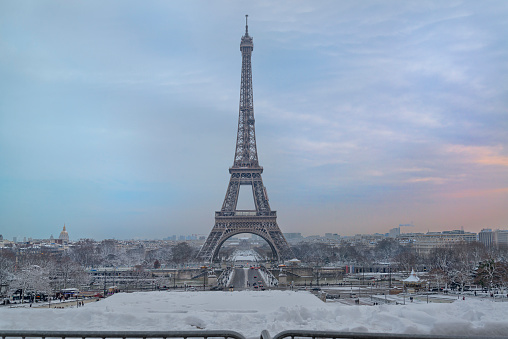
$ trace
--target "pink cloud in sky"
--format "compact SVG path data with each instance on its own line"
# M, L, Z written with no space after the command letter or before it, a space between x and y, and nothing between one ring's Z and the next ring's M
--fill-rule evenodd
M454 145L449 145L444 148L446 152L458 154L464 157L465 162L470 162L482 165L489 165L508 166L508 156L502 155L503 147L501 146L476 146Z

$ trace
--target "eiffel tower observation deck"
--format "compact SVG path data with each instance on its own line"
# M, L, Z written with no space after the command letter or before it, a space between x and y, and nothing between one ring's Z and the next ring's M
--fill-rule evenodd
M266 190L262 180L263 168L259 165L255 134L255 124L253 100L252 72L251 59L253 48L253 39L248 32L248 24L246 15L245 35L241 37L240 49L242 56L241 82L237 139L233 166L229 170L231 176L224 201L220 211L215 212L215 224L209 236L198 254L198 258L210 262L214 260L224 242L229 238L237 234L244 233L256 234L264 239L270 246L275 259L279 261L292 258L292 252L276 221L276 211L271 211ZM240 189L240 185L248 185L252 188L255 210L237 210L237 204Z

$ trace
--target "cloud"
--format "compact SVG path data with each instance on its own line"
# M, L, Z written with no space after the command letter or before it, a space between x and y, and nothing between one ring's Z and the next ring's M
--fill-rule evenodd
M450 198L460 199L464 198L487 197L498 196L508 198L508 187L504 187L502 188L487 189L469 190L463 190L455 192L450 192L442 194L442 196Z
M15 193L18 181L29 182L10 204L25 206L24 196L41 196L52 185L52 196L80 196L88 182L98 183L88 195L93 198L101 186L114 197L143 188L145 206L137 207L118 198L114 216L107 214L107 208L82 222L103 225L132 210L150 210L150 204L170 187L184 204L192 205L197 198L202 209L184 212L173 205L167 207L183 231L208 232L206 219L222 200L233 155L237 123L241 59L238 47L244 28L244 14L249 14L249 32L254 36L253 73L257 141L268 191L277 193L275 202L311 204L326 228L337 224L341 213L336 211L345 201L353 212L344 224L386 224L388 219L373 217L361 220L367 211L382 211L393 218L406 212L396 208L404 204L411 211L423 211L440 193L487 192L506 186L508 108L507 23L508 3L494 0L490 6L473 2L328 1L234 2L226 1L154 2L147 6L131 2L109 2L97 10L97 2L48 2L1 2L2 34L0 40L0 149L1 154L0 183L7 182ZM44 228L37 219L22 219L4 208L0 224ZM151 208L158 232L167 236L164 207ZM53 213L46 220L59 219L63 213L59 200L45 199L47 210ZM66 220L75 224L80 215L81 201ZM127 183L120 190L113 183L117 180ZM492 194L502 206L504 195ZM381 200L387 203L386 209L378 207Z
M462 161L472 163L479 165L494 166L508 166L508 156L501 154L504 152L504 148L502 145L494 146L477 146L455 145L448 145L444 147L445 152L462 156L461 157Z

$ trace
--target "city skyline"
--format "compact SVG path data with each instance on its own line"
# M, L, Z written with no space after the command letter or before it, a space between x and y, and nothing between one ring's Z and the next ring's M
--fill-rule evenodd
M476 241L481 242L480 235L485 233L489 234L493 234L497 232L508 232L508 230L496 229L482 229L481 232L472 232L463 229L457 230L439 230L423 232L413 232L413 228L406 228L407 226L414 227L414 225L408 224L403 224L383 232L379 232L368 234L343 235L329 232L324 233L304 234L297 232L288 232L283 234L291 240L297 239L299 240L308 239L330 239L341 240L353 239L357 237L382 237L391 238L420 235L447 234L472 234L476 235ZM83 240L91 240L99 242L105 240L130 241L202 241L206 240L206 234L173 234L157 238L145 238L141 237L129 238L122 238L114 237L102 239L96 239L91 237L79 238L74 238L67 233L66 228L66 224L62 230L63 231L50 233L50 236L40 238L36 238L29 235L17 235L9 239L0 234L0 240L17 243L46 241L62 239L69 243L79 242ZM240 233L233 236L227 240L242 238L252 238L263 239L254 233Z
M72 238L163 238L173 234L208 234L214 222L214 212L221 207L233 159L237 128L241 57L238 47L245 25L245 14L249 14L249 34L255 39L252 60L257 146L271 207L277 211L279 225L283 233L321 234L336 233L343 235L384 233L400 224L413 223L415 232L462 229L478 233L482 228L508 229L508 71L507 2L497 1L478 3L472 1L409 3L395 1L351 3L324 2L203 2L115 2L5 1L0 4L0 74L0 233L6 238L27 235L40 239L60 231L65 222Z

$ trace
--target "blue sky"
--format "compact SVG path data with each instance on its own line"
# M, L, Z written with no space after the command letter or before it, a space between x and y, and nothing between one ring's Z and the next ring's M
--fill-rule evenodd
M107 1L1 1L0 12L0 233L11 240L13 236L43 238L58 234L65 222L71 238L160 238L175 234L208 234L224 198L235 149L241 65L240 39L244 31L245 14L249 14L249 32L254 39L252 62L258 154L272 209L278 211L278 222L283 232L356 234L388 231L399 224L413 222L413 231L496 228L508 229L508 6L507 1L276 1Z

